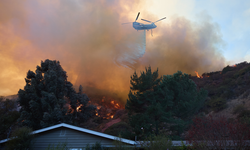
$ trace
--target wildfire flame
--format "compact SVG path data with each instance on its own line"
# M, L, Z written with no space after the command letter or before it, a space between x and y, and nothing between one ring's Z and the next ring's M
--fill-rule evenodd
M76 108L77 112L81 112L82 111L78 109L82 108L80 107L84 105L81 104Z
M99 117L103 119L113 119L115 114L118 109L123 109L123 106L114 99L109 97L103 96L103 97L98 99L92 98L92 99L91 103L88 104L95 105L96 107L95 116Z
M194 71L195 72L197 77L200 78L204 78L197 73L199 72Z

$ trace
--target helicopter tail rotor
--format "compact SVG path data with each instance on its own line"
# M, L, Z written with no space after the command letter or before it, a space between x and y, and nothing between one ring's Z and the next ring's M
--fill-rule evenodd
M136 22L140 14L140 12L138 12L138 14L135 20L135 22Z
M163 18L158 20L153 23L155 23L160 21L164 19L166 19L166 17Z

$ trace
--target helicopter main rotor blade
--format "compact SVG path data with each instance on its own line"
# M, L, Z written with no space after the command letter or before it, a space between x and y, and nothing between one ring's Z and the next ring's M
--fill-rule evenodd
M130 24L134 22L128 22L126 23L122 23L122 25L126 24Z
M160 21L164 19L166 19L166 17L163 18L158 20L153 23L155 23Z
M144 19L140 19L147 22L152 23L152 22Z
M135 21L136 22L140 14L140 13L139 11Z

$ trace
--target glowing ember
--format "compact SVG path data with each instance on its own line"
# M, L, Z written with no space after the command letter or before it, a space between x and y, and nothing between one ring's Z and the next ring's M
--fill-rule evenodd
M197 77L200 78L204 78L198 74L199 73L195 71Z
M120 107L118 103L117 104L116 103L114 107L118 109Z
M96 106L95 116L98 117L102 118L103 119L113 119L114 116L117 110L122 109L123 109L123 106L115 100L115 99L103 96L100 98L101 97L97 98L94 98L96 97L91 98L91 103L89 103Z
M81 104L76 108L77 112L81 112L82 111L78 109L82 108L80 107L84 105Z

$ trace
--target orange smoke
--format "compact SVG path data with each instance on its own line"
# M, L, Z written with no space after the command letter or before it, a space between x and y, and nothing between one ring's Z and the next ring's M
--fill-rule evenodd
M208 19L200 20L193 22L184 17L174 16L169 16L169 23L163 22L159 22L158 27L153 31L155 36L151 37L150 32L147 32L147 38L146 51L143 57L139 58L128 67L123 67L123 64L117 64L116 61L119 57L125 59L139 50L135 47L138 38L142 33L133 29L131 24L122 26L121 23L133 21L138 13L138 7L143 5L145 1L105 1L101 0L85 1L62 1L26 0L18 2L18 5L11 5L17 1L7 0L2 0L0 6L0 63L1 67L0 78L0 95L8 95L15 94L25 86L24 79L28 70L35 71L37 65L40 65L41 60L50 59L60 61L63 68L67 73L68 79L75 85L76 89L81 83L84 92L91 96L107 96L111 97L117 101L125 103L128 95L130 84L129 80L134 71L140 72L150 65L153 70L159 69L160 75L167 74L172 74L180 70L186 73L192 73L193 70L198 70L202 72L208 72L221 69L225 64L224 59L217 51L217 47L221 46L222 40L217 25ZM142 10L140 18L150 16L151 20L155 20L160 19ZM113 106L119 108L120 103ZM126 61L123 63L130 63Z

